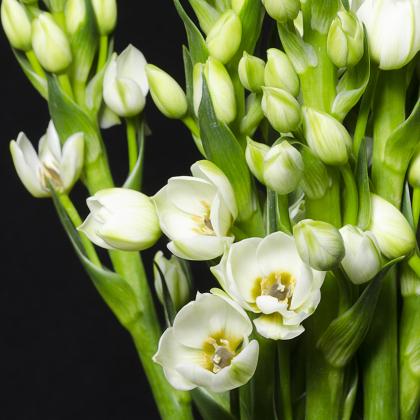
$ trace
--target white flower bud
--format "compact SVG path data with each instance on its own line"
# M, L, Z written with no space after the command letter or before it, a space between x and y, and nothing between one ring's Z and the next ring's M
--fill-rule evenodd
M339 11L337 16L333 21L328 32L327 43L327 53L332 62L339 68L346 67L350 67L356 65L362 57L364 52L364 33L362 24L354 13L350 11Z
M232 10L228 10L222 14L213 26L208 34L206 41L207 47L210 55L224 64L228 63L234 56L240 46L242 34L242 27L241 22L237 14Z
M289 20L294 20L297 16L299 12L300 8L300 0L262 0L264 6L267 12L272 18L281 23L287 22Z
M284 90L296 97L299 93L299 79L289 58L283 51L273 48L267 50L267 62L264 73L264 82L265 86L279 88Z
M144 109L145 103L145 98L149 90L145 69L146 61L142 53L130 44L118 57L115 53L109 63L105 71L103 86L103 94L106 105L116 114L121 117L131 117L137 115Z
M388 70L401 68L410 61L420 49L420 31L418 30L420 23L420 4L418 0L400 0L396 1L382 0L365 0L361 5L357 12L359 18L365 25L368 37L369 50L374 60L378 63L380 68L384 70Z
M196 63L193 68L193 102L194 112L197 117L198 115L199 109L201 102L202 97L203 81L204 64L200 63Z
M346 225L339 230L344 242L345 251L345 255L341 263L344 270L351 282L355 284L361 284L369 281L379 272L382 266L382 260L381 253L376 243L376 241L372 233L363 231L356 226Z
M170 296L175 308L177 311L188 302L190 295L189 281L185 272L178 258L172 255L170 259L166 259L162 251L158 251L155 255L154 259L154 263L157 264L163 276L168 288ZM155 265L154 267L154 284L157 295L161 303L164 304L164 296L161 276Z
M303 175L303 162L299 151L292 146L285 140L275 145L270 148L263 144L255 142L248 138L247 140L246 159L249 167L254 176L269 188L279 194L288 194L296 189Z
M81 26L85 23L86 15L86 7L85 0L67 0L65 7L64 13L67 31L70 35L74 35Z
M339 264L345 255L344 243L339 231L332 225L328 223L316 220L309 219L305 219L294 226L293 232L296 242L296 246L300 256L304 262L316 270L325 271L331 270Z
M1 20L3 28L9 41L13 48L20 50L27 51L31 50L32 46L31 31L31 23L24 6L16 0L3 0L1 6Z
M117 5L116 0L92 0L92 4L96 18L100 34L103 35L109 35L114 29L116 25L117 19Z
M349 152L352 142L351 138L345 127L337 120L328 114L308 107L303 107L303 124L305 137L309 146L316 155L325 163L331 165L344 165L348 160Z
M285 133L290 132L298 128L301 123L302 117L300 106L296 99L289 93L284 90L270 87L263 87L262 111L274 129L281 133Z
M417 151L413 157L411 161L408 173L408 180L410 184L413 188L420 188L420 151Z
M87 204L91 212L83 223L78 229L84 233L91 241L97 245L107 249L118 249L126 251L140 251L149 248L154 245L161 235L158 218L155 207L152 200L144 194L133 190L121 188L112 188L99 191L94 196L87 199Z
M257 57L248 54L245 50L243 56L239 62L238 68L238 72L240 80L243 86L247 89L253 92L260 92L262 87L264 84L264 70L265 64L263 60Z
M72 57L70 45L65 33L63 31L56 23L52 15L46 12L42 12L32 23L32 45L35 54L42 66L48 71L54 73L59 73L65 71L71 63Z
M381 252L388 258L393 259L410 253L416 245L416 239L413 231L410 225L401 212L389 202L377 195L371 193L371 208L372 206L371 221L368 230L372 231L376 239Z
M145 68L149 84L151 95L156 105L163 114L169 118L180 119L187 113L188 103L184 91L176 81L167 73L155 66L148 63Z
M205 75L212 102L216 116L219 120L227 124L231 123L236 118L236 105L235 94L233 84L228 72L221 62L212 57L209 57L204 67L204 75Z

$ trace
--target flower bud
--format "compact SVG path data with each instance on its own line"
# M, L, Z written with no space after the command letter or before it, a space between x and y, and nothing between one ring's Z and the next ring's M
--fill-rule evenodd
M344 270L351 282L355 284L361 284L369 281L379 272L382 266L382 259L381 254L374 237L370 232L365 232L355 226L347 225L340 229L340 233L343 239L345 250L345 255L341 263Z
M103 36L108 35L113 31L116 25L117 19L117 7L116 0L92 0L92 4L100 34Z
M408 173L408 180L410 184L413 188L420 188L420 150L416 152L411 161Z
M300 8L300 0L262 0L264 6L267 12L272 18L281 23L285 23L289 20L294 20L297 16L299 12Z
M55 22L51 14L43 12L32 22L32 44L34 52L42 66L48 71L54 73L59 73L64 71L71 64L72 58L71 50L69 42L64 32Z
M243 86L247 89L254 92L260 92L262 87L264 84L264 68L265 64L263 60L257 57L248 54L245 50L243 56L239 62L238 68L238 72L240 80Z
M264 80L265 86L273 87L282 89L296 97L299 93L299 79L295 70L294 69L292 64L288 57L283 51L273 48L267 50L267 62L264 73Z
M381 252L388 258L393 259L410 253L416 245L416 239L413 231L410 225L401 212L389 202L375 194L371 194L371 221L368 229L374 234Z
M305 219L294 226L293 231L298 252L303 261L314 269L321 271L327 271L332 269L338 265L344 257L345 253L344 243L339 231L331 224L317 220Z
M193 68L193 102L194 112L197 117L198 115L199 109L201 102L202 97L203 79L204 64L200 63L196 63Z
M362 24L354 13L350 11L340 11L335 19L333 20L328 33L327 42L327 53L334 65L340 68L345 67L350 67L356 65L362 57L364 52L364 33Z
M302 177L303 171L303 163L302 158L299 152L285 140L275 145L270 148L266 145L255 142L247 138L246 158L249 168L256 178L272 190L282 195L287 194L296 189Z
M163 114L169 118L180 119L186 114L188 106L186 97L184 91L176 81L167 73L155 66L150 64L147 64L145 69L149 84L151 95L155 104Z
M282 133L286 133L295 130L301 123L302 116L299 104L291 94L282 89L267 87L263 87L262 111L274 129Z
M222 14L213 26L208 34L206 41L207 47L210 55L224 64L228 63L236 53L241 43L242 29L241 21L236 13L232 10L228 10Z
M85 22L86 16L86 7L85 0L68 0L65 6L64 14L65 18L67 32L71 35L74 35L82 24Z
M62 13L64 10L65 4L67 0L43 0L43 1L49 10L53 13Z
M188 302L190 295L189 281L185 272L182 267L178 258L172 255L170 259L166 259L162 251L158 251L155 255L154 262L159 268L167 285L171 299L174 305L176 312ZM154 284L156 292L160 302L164 305L164 297L162 283L162 279L158 269L154 265Z
M87 199L87 204L91 212L84 222L78 229L84 233L91 241L97 245L107 249L118 249L128 251L140 251L149 248L154 245L161 235L158 218L155 207L151 199L144 194L133 190L121 188L111 188L97 192L94 196Z
M231 123L236 118L236 103L234 89L232 81L227 71L221 62L212 57L209 57L204 67L204 75L205 75L212 102L216 116L219 120L227 124Z
M27 51L31 50L32 46L31 33L31 23L24 6L20 4L17 0L3 0L1 6L1 20L3 28L9 41L13 48L20 50Z
M240 132L250 137L255 131L264 117L264 114L261 107L261 100L260 95L253 93L247 97L246 102L246 114L242 119L240 125Z
M303 107L303 120L304 134L308 144L314 153L325 163L331 165L342 165L347 163L352 141L350 136L345 127L338 121L327 113L321 112L311 108Z

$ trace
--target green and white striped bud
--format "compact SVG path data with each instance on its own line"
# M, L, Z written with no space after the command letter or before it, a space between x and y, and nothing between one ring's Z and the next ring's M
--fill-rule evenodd
M28 51L32 49L31 28L31 22L24 6L16 0L3 0L1 6L1 20L3 28L12 47L19 50Z
M116 25L117 19L117 5L116 0L92 0L92 4L96 18L97 24L101 35L109 35L114 29Z
M291 95L296 97L299 93L299 79L289 58L284 52L275 48L267 49L267 62L264 73L264 82L265 86L273 87L282 89L290 93Z
M287 194L295 190L301 180L304 166L302 158L298 150L285 140L271 147L261 143L256 142L248 138L246 152L246 161L251 171L258 180L272 190L283 195Z
M188 106L186 96L183 90L177 82L167 73L155 66L148 63L145 68L149 85L151 95L154 102L160 111L169 118L180 119L187 113Z
M303 107L303 122L304 134L308 144L314 153L325 163L331 165L342 165L347 163L352 142L351 138L345 127L337 120L328 114L308 107Z
M302 116L300 106L296 99L291 94L284 90L276 88L267 87L263 87L262 111L274 129L281 133L285 133L293 131L301 124Z
M420 188L420 150L418 150L413 157L411 161L408 173L408 180L410 184L413 188Z
M294 226L293 231L298 252L303 261L315 270L326 271L333 269L341 262L345 254L344 243L339 231L332 225L328 223L316 220L309 219L305 219Z
M239 63L238 68L238 72L241 83L247 90L254 92L260 92L264 83L264 74L265 62L261 59L252 55L250 55L245 51Z
M339 68L346 67L351 67L357 64L363 56L364 50L364 31L361 23L353 12L349 11L339 11L337 17L333 20L328 33L327 42L327 53L332 62Z
M51 14L43 11L32 23L32 45L35 54L42 66L48 71L52 73L59 73L65 71L72 62L72 55L70 45L65 33L57 24Z
M272 18L281 23L284 23L290 20L294 20L297 16L299 12L300 8L300 0L261 0L267 12Z
M234 56L240 46L242 34L242 24L237 14L232 10L226 10L219 18L208 33L206 40L207 47L210 55L224 64L228 63Z
M86 17L86 7L85 0L68 0L65 6L64 14L65 18L67 32L71 35L75 34L80 27L85 23Z

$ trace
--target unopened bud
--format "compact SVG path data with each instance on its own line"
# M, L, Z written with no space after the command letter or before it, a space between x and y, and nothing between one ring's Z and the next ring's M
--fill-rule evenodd
M267 12L272 18L281 23L287 22L289 20L294 20L297 16L299 12L300 8L300 0L262 0L264 6Z
M25 7L16 0L3 0L1 6L1 20L3 28L12 47L19 50L28 51L32 48L31 33L31 23L26 11Z
M64 12L67 31L70 35L74 35L77 31L85 21L86 17L86 7L85 0L68 0L65 6L65 10Z
M92 4L95 14L100 34L103 35L107 35L111 33L114 29L116 25L117 19L117 7L116 0L92 0Z
M420 188L420 150L416 152L411 161L408 173L408 180L410 184L413 188Z
M245 88L253 92L260 92L262 87L264 84L264 72L265 64L263 60L259 58L244 52L243 56L239 62L238 71L239 77L242 84Z

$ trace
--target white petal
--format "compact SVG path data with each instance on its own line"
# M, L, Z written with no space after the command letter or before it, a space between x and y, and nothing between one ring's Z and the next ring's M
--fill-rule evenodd
M307 298L312 291L314 287L313 282L314 284L313 276L314 270L307 266L303 264L301 266L301 270L299 274L296 278L296 282L295 287L290 305L290 309L294 310L300 306Z
M287 310L287 305L285 302L281 302L276 298L272 296L268 295L262 295L257 297L256 302L257 305L261 312L265 314L271 314L277 312L281 313L281 311Z
M299 325L288 326L283 324L282 318L280 314L276 313L269 315L262 315L254 320L254 324L259 334L266 338L270 339L279 340L288 340L296 337L301 334L304 330L303 326Z
M30 166L36 172L41 165L41 164L38 156L32 144L22 131L18 136L16 142L17 145L23 154L23 156L28 166Z
M83 133L76 133L67 139L63 147L60 169L60 176L64 186L64 190L68 191L80 177L84 162L84 137Z
M47 129L46 136L47 146L49 150L53 155L57 161L60 159L61 153L61 145L59 136L54 125L53 121L51 120L49 124Z
M101 238L98 234L102 224L96 217L95 213L90 213L82 224L82 225L78 227L78 230L84 233L88 237L90 241L99 246L106 249L114 249Z
M230 229L233 221L232 216L229 210L221 199L219 195L216 195L212 203L211 207L210 218L211 224L217 236L226 236Z
M108 106L104 105L102 111L101 109L100 118L100 127L103 129L107 129L113 127L113 126L121 124L121 121L117 114L114 113Z

